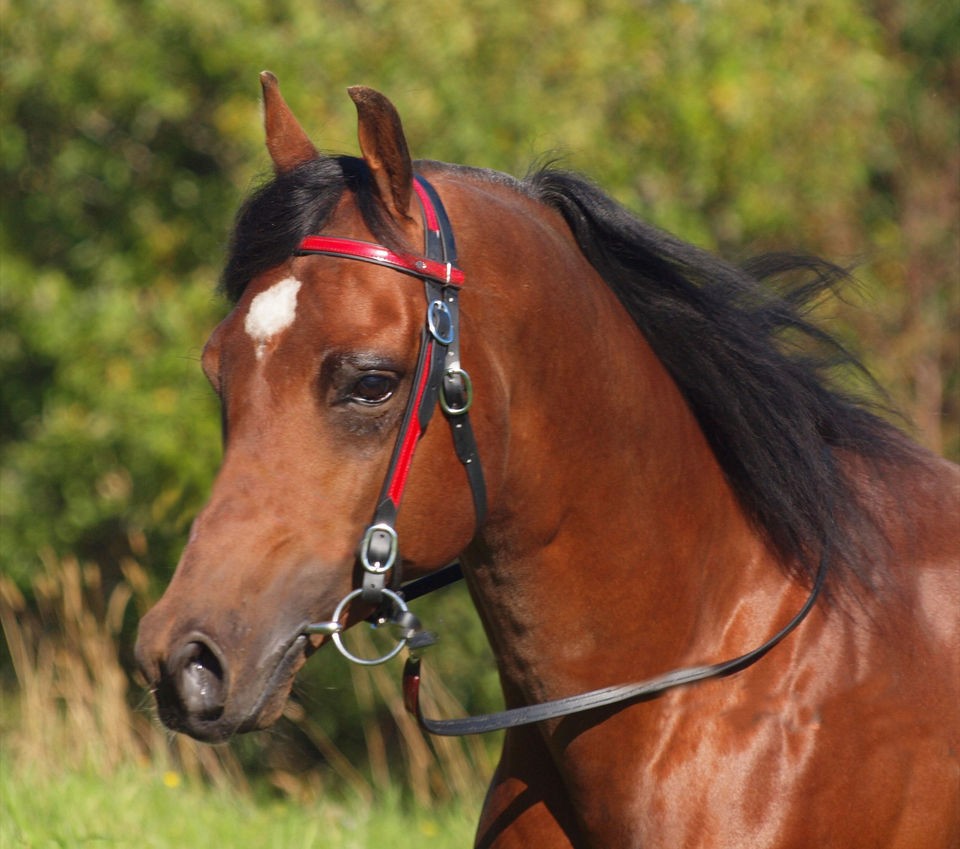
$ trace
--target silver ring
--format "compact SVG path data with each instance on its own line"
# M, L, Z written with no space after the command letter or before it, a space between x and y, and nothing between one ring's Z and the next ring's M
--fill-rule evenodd
M337 631L331 635L333 643L346 659L363 666L372 666L382 664L396 656L407 643L407 636L401 637L395 646L385 654L379 657L370 659L358 657L348 650L342 642L342 631ZM333 615L331 620L338 623L347 604L364 591L359 588L352 591L340 601ZM409 608L402 598L396 593L388 589L381 589L382 594L391 600L401 613L407 613Z

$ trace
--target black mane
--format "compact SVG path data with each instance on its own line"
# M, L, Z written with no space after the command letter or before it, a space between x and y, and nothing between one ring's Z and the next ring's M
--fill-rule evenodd
M881 479L894 466L915 457L915 448L868 404L831 386L828 373L838 364L863 369L832 337L805 318L814 304L849 278L845 270L817 258L780 255L761 257L738 268L640 221L580 176L547 167L511 185L562 213L586 257L610 286L677 383L747 514L799 579L812 583L822 551L828 550L834 582L874 585L880 572L870 567L889 549L879 521L849 476L849 463L837 463L837 451L859 464L858 474ZM361 159L323 156L278 176L254 193L239 212L220 288L235 303L253 277L288 260L304 236L321 231L345 191L352 192L369 229L383 244L398 247L398 237L371 191L370 174ZM430 163L476 179L507 180L504 174ZM793 283L774 286L783 277Z
M846 271L820 259L786 255L762 256L738 268L641 222L580 176L547 168L534 174L525 182L529 192L564 216L582 251L619 298L679 386L745 510L798 578L811 583L825 549L836 581L875 585L880 573L873 568L889 548L879 521L850 478L849 467L836 462L838 451L860 466L858 473L881 479L893 466L917 455L906 437L874 412L875 406L831 387L828 373L838 365L852 366L868 378L862 366L832 337L805 318L814 304L849 278ZM785 277L795 282L775 289L771 283Z

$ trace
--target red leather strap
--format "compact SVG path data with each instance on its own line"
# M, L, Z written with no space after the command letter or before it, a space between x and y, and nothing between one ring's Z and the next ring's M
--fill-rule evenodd
M423 396L430 378L430 367L424 367L418 372L419 382L413 389L410 404L413 412L409 427L404 429L396 451L396 458L388 474L386 489L386 494L398 511L406 483L407 477L410 470L417 445L423 432L419 414L423 400ZM434 344L432 340L425 343L424 361L429 364L432 360Z
M414 189L420 199L427 229L439 233L441 229L435 207L428 193L421 183L419 179L413 182Z
M296 254L320 254L355 259L380 265L421 278L428 278L444 285L462 286L466 277L462 271L451 264L440 262L421 256L397 253L384 246L364 241L341 237L329 236L306 236L301 243Z

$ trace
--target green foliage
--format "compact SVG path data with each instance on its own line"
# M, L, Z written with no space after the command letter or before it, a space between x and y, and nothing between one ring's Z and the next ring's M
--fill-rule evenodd
M0 336L3 376L3 546L6 568L23 578L43 545L95 557L123 552L131 537L146 532L155 567L164 575L217 462L215 415L195 367L201 343L223 309L211 295L233 209L265 164L260 145L256 73L265 64L279 73L291 102L324 147L354 150L352 109L341 89L360 80L387 90L402 111L416 153L521 172L540 154L557 152L656 223L708 247L742 251L742 245L803 247L842 259L879 252L864 274L883 318L913 341L914 356L953 369L925 341L934 322L946 351L957 336L943 319L957 304L950 260L916 300L902 283L911 262L895 184L906 136L949 152L958 120L936 97L948 88L956 13L947 5L889 23L847 0L764 4L751 0L637 3L560 0L549 5L457 0L417 3L417 11L373 0L326 4L323 12L300 3L25 2L6 0L3 41L2 254L3 319ZM879 369L901 401L910 399L912 378L897 364ZM937 257L950 252L950 228L941 226ZM922 311L922 333L907 316Z
M44 548L75 552L83 558L118 560L133 547L146 554L138 540L158 526L167 528L152 551L172 560L176 555L174 537L183 533L188 518L201 503L218 455L218 418L212 396L197 368L200 344L213 318L213 297L207 284L177 285L159 279L153 288L131 288L106 280L91 288L72 287L66 277L52 268L30 268L15 256L4 261L4 321L0 336L5 368L3 405L14 414L4 423L1 541L6 566L16 577L25 577Z
M867 359L929 446L960 457L957 349L960 344L956 189L960 127L960 12L947 0L867 5L849 0L646 0L417 0L330 0L319 4L286 0L0 0L0 122L0 568L26 590L45 550L97 561L110 579L131 554L147 567L158 590L170 575L190 520L203 501L219 459L219 420L197 364L204 340L226 310L213 291L234 209L267 167L258 110L257 71L270 67L281 79L285 95L320 148L355 152L355 116L343 89L354 82L377 86L398 104L415 155L524 173L539 156L559 156L648 219L686 239L736 257L760 249L803 249L843 262L864 260L865 311L836 310L837 328ZM489 659L475 663L482 637L474 618L462 636L438 647L443 674L470 708L493 707L496 685ZM317 658L304 697L348 753L357 705L344 666ZM470 603L460 595L423 614L432 627L457 622Z

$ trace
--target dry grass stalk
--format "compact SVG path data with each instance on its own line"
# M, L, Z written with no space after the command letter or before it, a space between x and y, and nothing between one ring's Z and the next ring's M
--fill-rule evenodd
M16 709L17 723L9 741L15 761L49 773L80 770L106 775L129 763L152 763L163 769L176 769L193 778L242 786L244 778L237 760L228 750L201 746L188 739L165 732L146 712L132 708L130 679L121 664L119 644L128 606L150 583L140 565L131 560L123 565L124 578L107 592L100 569L67 556L61 559L45 552L42 571L33 579L33 600L29 604L13 582L0 575L0 620L19 687Z
M228 746L211 747L165 731L145 707L151 699L136 689L119 660L125 618L132 603L140 613L150 607L148 574L131 558L122 564L122 579L107 589L99 567L46 553L29 603L11 580L0 575L0 617L18 686L15 727L7 742L15 761L52 774L79 769L104 776L131 762L176 770L191 778L244 789L248 786L239 760ZM391 737L382 726L385 705L397 729L406 773L402 782L422 807L453 798L478 798L493 767L491 754L482 739L426 739L405 709L395 664L387 667L353 668L351 674L365 740L369 778L340 751L333 740L292 701L285 715L304 732L340 780L361 798L369 801L390 788ZM308 797L326 784L316 769L297 777L280 771L270 775L276 787L298 798ZM454 696L438 682L430 680L423 690L424 705L430 712L445 715L464 713ZM358 628L352 636L358 654L373 656L377 651L368 632Z

